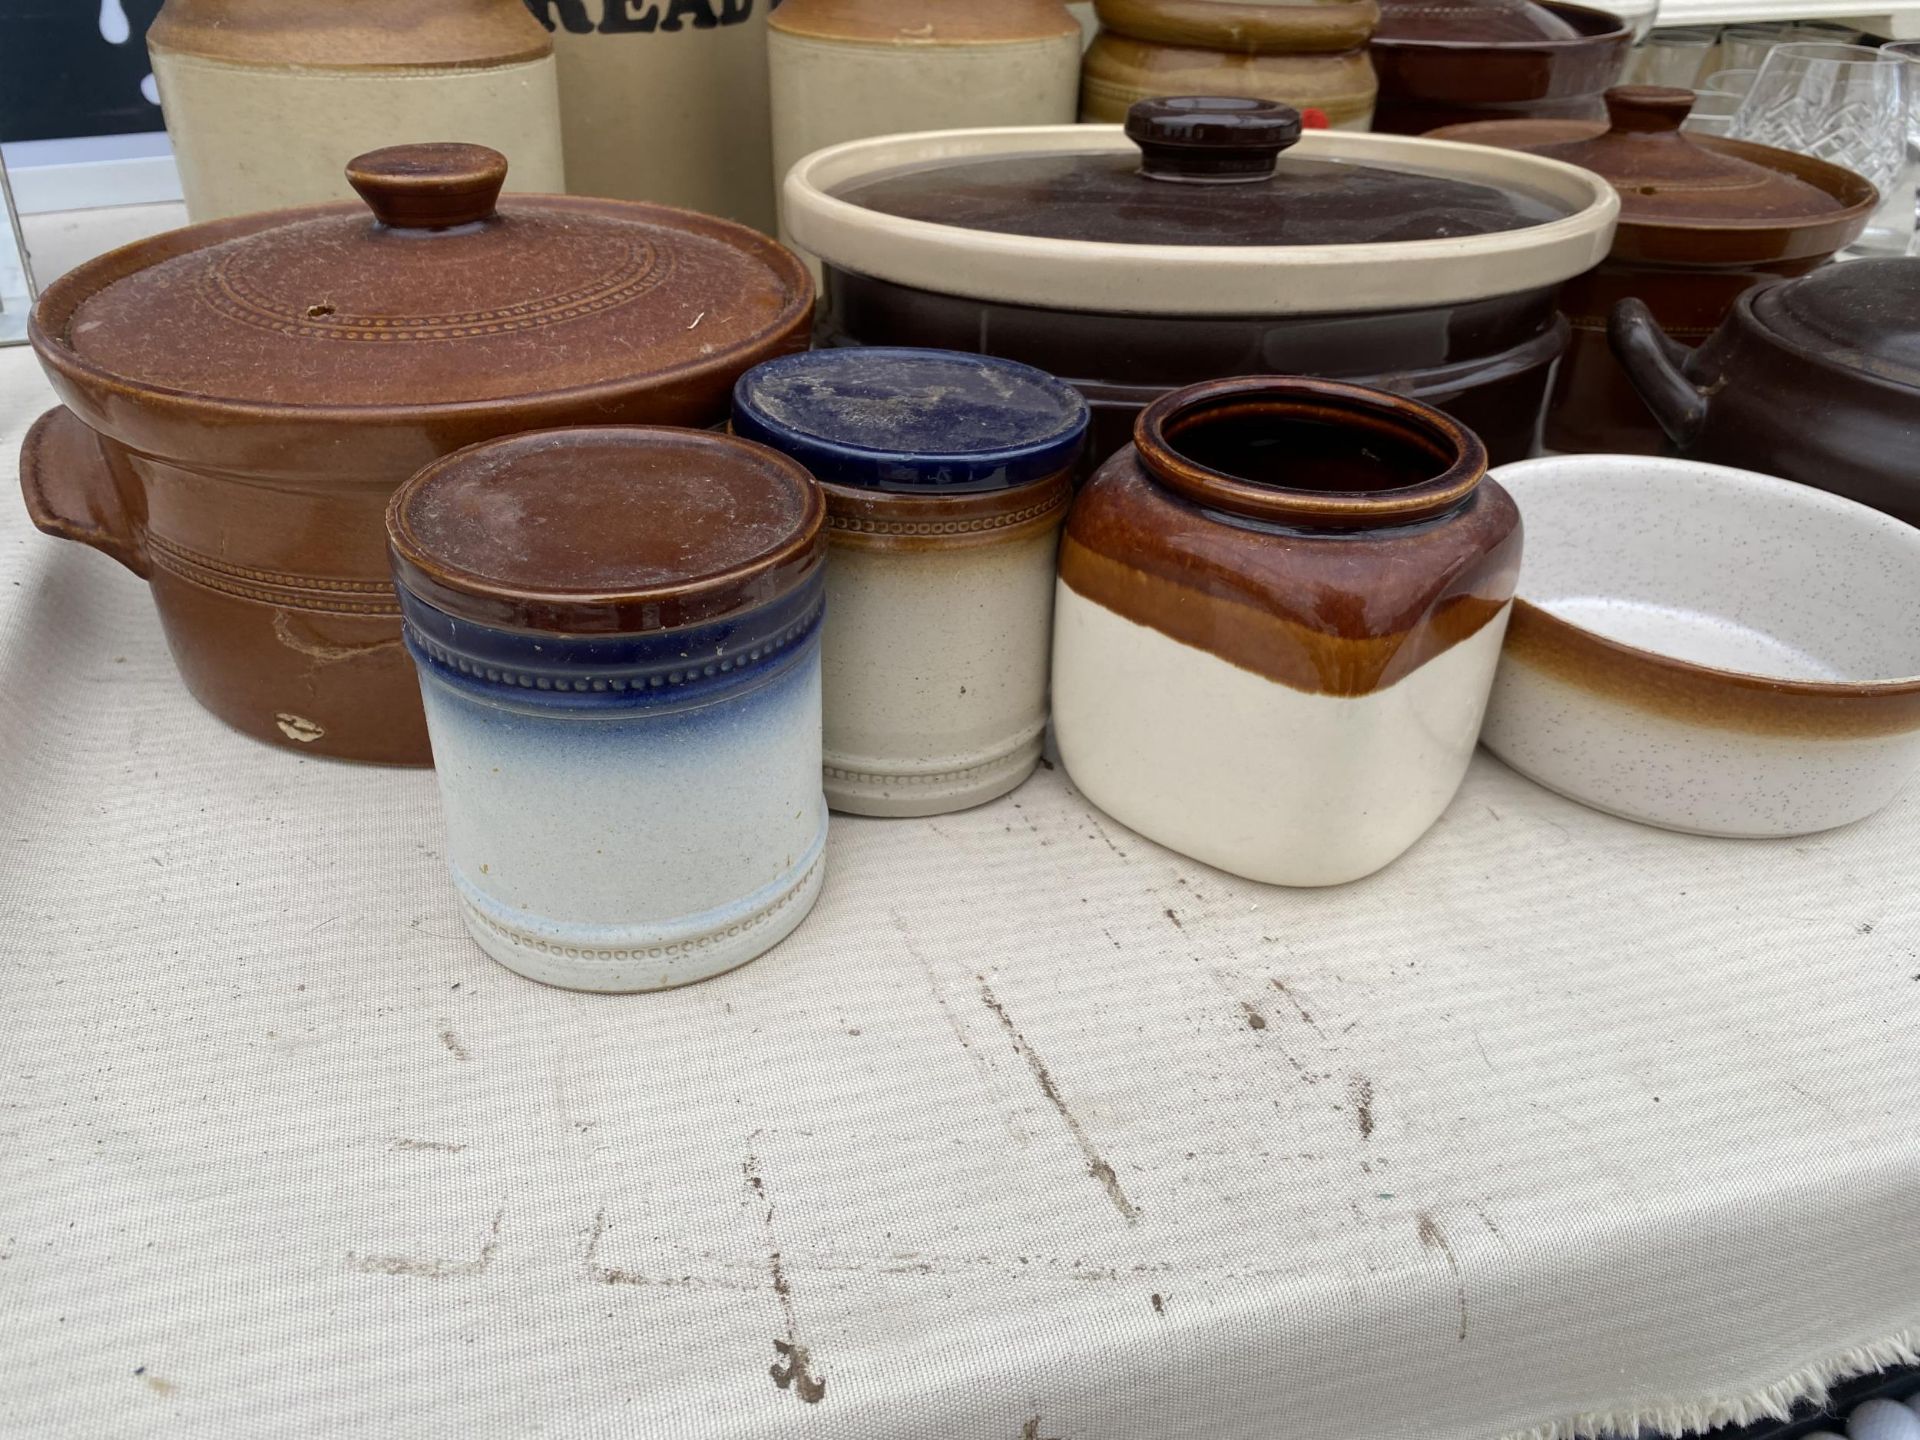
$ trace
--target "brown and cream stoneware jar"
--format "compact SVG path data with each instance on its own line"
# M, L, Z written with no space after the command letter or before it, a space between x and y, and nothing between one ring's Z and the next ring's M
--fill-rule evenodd
M565 190L556 64L552 43L519 0L378 0L378 4L290 3L286 0L168 0L146 38L190 218L196 222L350 197L342 171L350 157L379 147L457 137L496 148L509 157L517 189L543 193Z
M1295 378L1240 378L1172 392L1141 413L1134 445L1111 459L1077 497L1063 537L1056 605L1053 705L1060 756L1088 799L1152 840L1238 875L1270 883L1315 887L1359 879L1396 859L1434 823L1457 790L1477 739L1518 576L1522 540L1519 513L1501 486L1485 478L1485 450L1473 433L1426 405L1355 386Z
M1038 764L1045 728L1055 553L1088 423L1087 405L1073 388L1025 365L953 352L876 348L813 352L770 361L743 376L735 390L734 433L773 446L805 464L825 489L829 546L827 619L823 645L826 795L835 810L881 816L935 815L987 802L1019 786Z
M64 405L40 419L23 445L20 480L38 528L104 550L150 581L167 639L189 689L210 710L246 733L311 753L363 761L426 763L430 750L386 560L385 507L392 490L427 463L473 442L589 421L709 426L724 419L734 379L758 361L805 346L813 293L803 265L768 239L731 223L660 207L563 196L498 198L506 161L485 147L429 144L376 152L354 160L349 176L366 201L225 220L157 236L82 265L47 288L31 316L30 338Z

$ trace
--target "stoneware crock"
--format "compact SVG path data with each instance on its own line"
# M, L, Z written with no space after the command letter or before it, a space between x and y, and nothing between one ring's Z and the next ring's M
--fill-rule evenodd
M432 144L360 156L348 173L367 202L264 214L162 234L89 262L47 287L32 315L31 341L63 402L28 433L20 463L28 510L41 530L98 547L150 581L168 641L188 687L209 710L248 734L312 753L369 762L426 763L429 747L387 568L382 514L391 491L428 461L484 438L596 419L706 425L724 420L733 381L754 362L805 346L812 290L803 265L768 239L726 222L662 208L591 199L498 196L506 163L481 147Z
M1061 757L1075 784L1097 805L1152 840L1239 875L1271 883L1313 887L1357 879L1393 861L1434 824L1456 791L1472 754L1505 628L1522 545L1519 515L1502 487L1484 478L1485 452L1473 433L1428 406L1358 387L1294 378L1246 378L1201 385L1163 397L1139 416L1135 446L1110 460L1077 497L1063 537L1056 605L1053 718Z
M822 887L827 816L821 789L819 629L824 599L824 498L801 467L767 449L713 433L642 426L536 432L470 447L429 466L395 494L386 516L394 569L434 742L453 879L463 920L482 949L509 969L546 983L592 991L652 990L697 981L752 960L794 930Z
M965 808L1003 795L1026 779L1039 761L1045 727L1056 548L1087 426L1086 404L1074 389L1024 365L956 353L875 348L816 352L770 361L743 376L735 391L733 432L777 448L807 466L826 492L829 556L825 649L825 788L832 808L870 816L930 815Z
M769 53L773 125L773 168L769 183L776 188L794 163L812 151L855 139L899 133L980 125L1064 124L1074 120L1079 89L1081 34L1078 23L1059 0L785 0L770 20Z
M780 0L524 0L551 35L559 76L561 121L569 186L575 194L658 203L699 211L773 233L775 196L769 172L768 19Z
M1692 351L1666 336L1643 302L1625 299L1612 311L1611 338L1616 356L1677 452L1691 458L1778 475L1842 495L1920 526L1920 276L1920 257L1853 261L1745 293L1708 341Z
M1495 755L1540 783L1597 809L1670 829L1735 837L1793 836L1845 824L1881 809L1920 764L1920 531L1843 499L1768 476L1669 458L1585 456L1531 461L1496 471L1520 507L1528 530L1526 561L1482 738Z
M391 0L354 4L280 0L167 0L145 36L189 219L197 222L351 197L342 169L353 156L378 148L454 134L508 155L516 189L545 193L565 190L558 83L553 45L519 0Z
M787 178L787 219L797 242L825 262L819 341L825 345L918 344L1013 358L1071 381L1094 407L1092 457L1101 459L1127 443L1138 410L1169 390L1228 374L1290 372L1361 381L1434 404L1478 431L1497 457L1533 453L1551 372L1567 332L1553 305L1555 287L1605 256L1620 203L1612 188L1588 171L1532 156L1419 139L1301 128L1297 111L1253 100L1181 97L1135 105L1126 125L961 131L854 142L808 156Z
M1123 122L1134 102L1176 94L1236 95L1319 109L1334 127L1367 129L1377 88L1366 46L1380 12L1375 0L1320 0L1275 4L1244 0L1098 0L1100 28L1083 61L1079 118L1094 123Z
M1612 305L1629 296L1644 300L1668 334L1694 344L1717 328L1741 293L1763 280L1807 273L1858 236L1879 202L1871 182L1819 158L1742 141L1689 134L1679 129L1695 101L1689 89L1621 86L1607 92L1608 122L1541 120L1496 121L1442 128L1433 137L1525 150L1583 166L1608 179L1621 194L1622 209L1611 252L1601 266L1564 284L1558 300L1573 333L1558 371L1544 429L1546 448L1563 452L1660 453L1666 440L1613 356L1606 334Z
M1373 128L1390 133L1421 134L1441 126L1496 119L1541 118L1598 119L1604 112L1602 93L1618 82L1633 41L1631 25L1610 12L1555 0L1494 3L1482 0L1383 0L1381 19L1369 50L1380 81Z

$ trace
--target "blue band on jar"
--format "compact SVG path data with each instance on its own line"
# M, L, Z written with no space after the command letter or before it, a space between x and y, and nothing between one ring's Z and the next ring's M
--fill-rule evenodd
M825 610L825 569L821 567L801 585L773 602L713 623L635 635L573 636L499 629L449 615L400 588L406 646L425 673L479 698L548 710L598 714L711 703L765 682L810 652Z
M875 347L810 351L768 361L745 373L735 385L732 429L738 437L763 443L794 458L825 483L899 493L972 492L1008 489L1060 473L1079 460L1090 413L1078 390L1032 367L1001 359L952 351Z

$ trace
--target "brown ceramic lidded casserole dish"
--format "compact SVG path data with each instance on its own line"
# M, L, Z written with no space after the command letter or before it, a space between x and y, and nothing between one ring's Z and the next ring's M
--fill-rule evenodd
M1602 115L1602 94L1619 79L1633 40L1631 26L1607 11L1551 0L1383 0L1381 19L1370 48L1380 86L1373 128L1389 133L1420 134L1441 126L1496 119L1551 118L1591 119Z
M1606 336L1609 311L1629 295L1645 301L1669 334L1693 344L1717 328L1741 293L1765 278L1805 274L1857 237L1878 202L1876 188L1854 173L1813 157L1742 141L1684 134L1679 127L1693 105L1692 91L1660 87L1617 87L1607 93L1608 123L1542 120L1493 122L1445 127L1432 137L1527 151L1588 168L1612 182L1621 195L1621 218L1610 255L1598 268L1563 285L1559 302L1573 329L1548 411L1545 442L1550 449L1573 452L1660 453L1665 439L1613 357Z
M824 266L819 342L826 345L913 345L985 353L1029 364L1075 383L1093 406L1092 460L1125 445L1138 410L1168 390L1229 374L1300 373L1354 380L1432 403L1476 429L1497 458L1521 458L1534 448L1551 368L1565 342L1553 290L1605 255L1619 201L1603 180L1567 165L1483 148L1327 129L1302 133L1297 111L1257 100L1187 97L1135 104L1126 125L960 131L859 141L812 154L787 178L788 229Z
M383 514L390 491L429 461L485 438L588 421L708 426L724 418L734 379L763 358L805 347L812 286L800 262L766 238L733 224L662 207L576 197L498 197L507 166L497 152L465 145L418 145L376 152L354 161L348 176L366 202L275 212L187 228L107 254L50 285L33 312L32 341L63 402L29 433L20 474L30 513L41 530L95 545L150 580L170 646L195 698L241 731L338 759L425 764L430 753L386 562Z

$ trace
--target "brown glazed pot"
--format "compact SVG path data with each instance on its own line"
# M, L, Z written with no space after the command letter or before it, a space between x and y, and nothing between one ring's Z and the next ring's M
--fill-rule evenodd
M1574 167L1484 148L1325 129L1302 134L1295 111L1253 100L1188 97L1136 104L1125 128L1077 126L888 137L835 148L804 159L787 179L787 217L796 242L822 259L825 279L817 341L823 345L916 345L996 355L1030 364L1075 384L1092 405L1092 463L1127 443L1138 410L1169 390L1230 374L1299 372L1360 382L1434 404L1477 429L1497 460L1521 459L1535 449L1550 375L1567 333L1553 306L1554 289L1604 256L1619 200L1602 180Z
M1609 180L1621 194L1621 220L1607 261L1562 286L1558 302L1571 327L1570 343L1557 373L1546 419L1545 447L1567 453L1661 454L1666 439L1614 358L1607 337L1607 317L1620 299L1643 299L1668 335L1691 344L1703 340L1721 323L1741 293L1764 280L1808 273L1858 236L1879 200L1870 181L1810 156L1736 140L1685 134L1679 127L1694 104L1692 91L1662 87L1616 87L1607 93L1608 121L1499 121L1444 127L1431 138L1501 146L1582 165Z
M1463 29L1456 38L1443 38L1418 19L1420 7L1386 5L1369 50L1380 82L1373 129L1389 133L1423 134L1439 127L1486 120L1530 118L1599 119L1604 113L1602 94L1618 80L1632 43L1631 27L1614 15L1584 6L1547 0L1533 7L1566 24L1573 34L1511 38Z
M1666 336L1644 302L1624 299L1612 312L1610 335L1616 355L1677 453L1693 459L1776 475L1855 500L1914 525L1920 518L1920 257L1854 261L1748 291L1706 343L1693 351Z
M1297 4L1251 4L1241 0L1097 0L1100 29L1083 59L1080 116L1082 122L1123 122L1131 105L1139 100L1186 94L1232 95L1280 101L1296 108L1319 108L1334 127L1368 128L1378 87L1365 49L1380 11L1374 0L1312 0Z
M430 751L386 562L383 512L390 492L427 462L482 439L591 421L709 426L725 417L732 381L760 359L804 347L813 297L804 266L770 240L730 223L654 206L572 197L498 197L506 162L483 147L426 144L370 153L353 162L348 176L365 201L223 220L158 236L87 263L48 287L32 313L31 341L65 406L41 417L22 448L21 481L30 515L42 531L94 545L149 580L170 646L191 693L219 717L254 737L332 758L427 764Z
M1486 452L1469 430L1427 406L1360 387L1296 378L1243 378L1190 387L1161 398L1139 415L1135 444L1108 461L1075 500L1062 541L1056 607L1053 714L1061 756L1076 785L1096 804L1151 839L1248 878L1291 885L1342 884L1386 865L1422 835L1450 801L1468 765L1497 662L1522 552L1520 516L1504 489L1485 477Z

